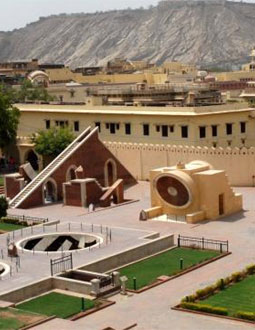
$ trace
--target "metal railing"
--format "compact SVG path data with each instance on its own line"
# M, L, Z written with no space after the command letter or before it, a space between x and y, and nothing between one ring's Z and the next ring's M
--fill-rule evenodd
M52 276L55 274L63 272L69 270L73 269L73 262L72 253L68 254L70 255L65 255L55 259L51 259L50 261L50 265L51 275Z
M212 239L193 237L178 235L177 243L178 247L187 247L205 250L216 250L221 252L222 253L229 252L229 242L227 241L218 240Z

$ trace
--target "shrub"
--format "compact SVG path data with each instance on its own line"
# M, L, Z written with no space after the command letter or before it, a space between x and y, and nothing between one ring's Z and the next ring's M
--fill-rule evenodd
M0 197L0 220L3 216L4 217L7 215L8 203L5 197L1 196Z
M231 280L234 282L238 282L242 279L244 274L241 272L236 272L232 274L231 275Z
M1 220L5 223L14 224L20 224L19 220L18 219L8 218L8 215L7 217L3 217Z
M250 275L255 274L255 264L251 264L253 265L248 265L246 268L247 275L248 274Z
M255 313L247 312L239 311L235 313L234 316L235 317L247 320L254 321L255 321Z
M1 219L1 223L2 222L15 225L21 225L27 227L28 225L29 224L25 221L19 221L19 220L14 218L10 218L7 216L8 217L4 217Z
M201 289L196 291L196 296L199 300L199 298L203 298L214 293L216 289L216 286L214 285L212 285L207 287L203 289Z
M218 307L214 307L210 305L205 305L196 303L182 302L180 306L183 308L190 309L190 310L199 311L207 313L215 314L220 315L228 315L228 310L225 308Z
M225 286L228 286L231 282L231 277L227 276L229 277L224 278L224 282Z
M182 299L182 302L194 302L196 299L196 295L192 294L194 295L191 295L187 296Z
M224 290L226 284L224 280L225 279L220 279L215 283L215 287L220 290Z

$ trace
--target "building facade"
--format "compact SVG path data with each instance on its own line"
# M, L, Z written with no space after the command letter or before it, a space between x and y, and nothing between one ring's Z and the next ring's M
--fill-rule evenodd
M233 104L213 106L191 107L157 107L99 106L69 105L57 105L21 104L17 106L21 112L17 142L19 153L20 163L26 161L29 154L33 149L33 145L31 139L32 134L42 130L46 130L52 127L69 126L74 132L77 135L89 126L93 127L97 126L99 130L100 139L106 142L138 143L185 146L217 147L240 147L250 147L255 146L255 110L246 106L245 104Z

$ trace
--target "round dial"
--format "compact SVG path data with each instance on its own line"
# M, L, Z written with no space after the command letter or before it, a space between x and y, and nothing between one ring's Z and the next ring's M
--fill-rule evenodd
M180 181L174 177L168 176L162 176L157 180L156 184L156 188L159 194L164 201L174 206L179 207L185 206L188 203L190 199L190 195L188 190L184 184Z

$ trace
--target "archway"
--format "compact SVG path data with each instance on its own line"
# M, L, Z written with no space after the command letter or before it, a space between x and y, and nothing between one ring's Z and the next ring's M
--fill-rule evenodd
M36 154L33 150L29 150L27 153L25 160L29 162L34 170L37 171L39 170L38 160L38 156Z
M57 202L57 185L54 179L50 178L43 184L42 190L43 196L43 200L44 204L47 204Z
M105 186L109 186L113 185L113 184L117 179L117 169L116 162L114 160L110 159L105 163L104 173L105 175Z
M68 169L66 173L66 182L68 182L68 181L76 179L76 175L75 170L78 168L74 165L71 165Z

